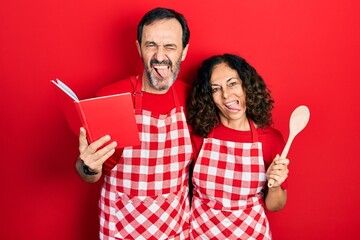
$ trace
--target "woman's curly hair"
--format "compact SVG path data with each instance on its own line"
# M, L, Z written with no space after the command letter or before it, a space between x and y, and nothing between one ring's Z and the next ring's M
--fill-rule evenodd
M212 97L212 90L210 84L210 80L212 72L215 66L222 63L226 64L232 69L236 70L242 82L242 87L246 96L246 115L256 124L260 127L268 126L272 124L272 117L271 112L273 108L274 101L269 90L261 76L257 72L246 60L239 56L231 54L224 54L222 55L216 55L204 60L201 66L198 70L197 76L193 83L192 91L187 100L187 113L188 121L195 133L200 136L206 137L215 126L219 124L219 113Z

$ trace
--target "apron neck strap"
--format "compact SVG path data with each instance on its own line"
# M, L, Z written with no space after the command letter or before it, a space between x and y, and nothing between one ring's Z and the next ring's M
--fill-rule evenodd
M142 75L139 79L139 76L130 76L130 80L133 86L134 90L133 94L134 96L134 104L135 114L139 114L141 112L142 108L142 99L143 93L141 89L142 89Z
M130 79L132 83L135 90L134 93L135 100L135 104L134 109L135 107L135 113L141 113L142 111L142 99L143 95L142 86L143 77L141 74L141 77L137 76L138 77L132 76L131 75ZM177 109L178 111L181 107L179 101L178 96L176 92L172 86L171 85L170 90L172 93L173 98L175 106Z
M259 140L258 141L258 136L256 128L252 120L248 119L250 127L250 129L252 136L252 140L253 144L254 142L258 142ZM213 136L214 130L213 130L209 133L208 138L213 138Z
M252 135L252 140L253 144L255 142L259 142L258 137L257 131L255 126L252 120L250 119L248 119Z

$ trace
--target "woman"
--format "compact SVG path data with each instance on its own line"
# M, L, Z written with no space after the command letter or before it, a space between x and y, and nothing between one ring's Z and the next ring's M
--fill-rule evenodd
M191 238L196 239L272 239L268 221L265 214L265 207L271 211L279 211L284 207L287 197L285 180L287 179L289 159L279 159L279 154L283 149L284 141L280 132L271 127L272 122L271 113L274 101L265 83L253 67L248 64L244 59L235 55L226 54L212 57L204 61L193 84L192 93L188 100L188 120L192 128L195 153L192 178L193 192L191 219ZM266 188L266 182L271 178L275 180L275 184L270 188Z

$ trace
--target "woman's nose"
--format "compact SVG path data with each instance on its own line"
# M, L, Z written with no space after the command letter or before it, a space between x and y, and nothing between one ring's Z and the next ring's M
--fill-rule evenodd
M223 88L222 91L222 95L224 99L228 98L229 92L227 88Z

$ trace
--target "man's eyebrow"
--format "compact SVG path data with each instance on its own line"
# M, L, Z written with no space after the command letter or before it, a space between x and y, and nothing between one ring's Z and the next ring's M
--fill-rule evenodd
M167 43L163 44L164 47L176 47L178 46L174 43ZM146 41L143 43L148 44L153 44L157 46L161 45L162 44L159 44L153 41Z
M153 41L145 41L145 44L153 44L158 45Z

